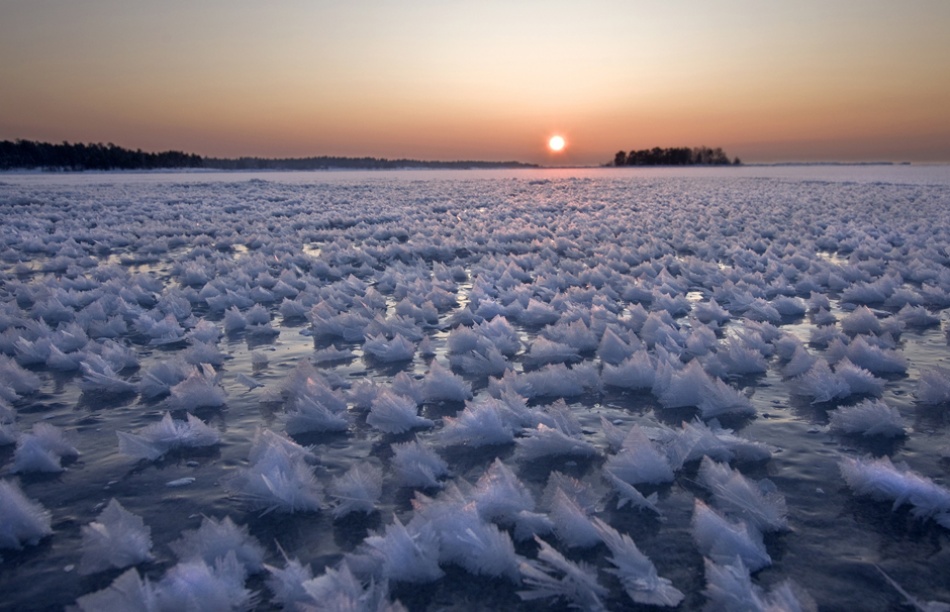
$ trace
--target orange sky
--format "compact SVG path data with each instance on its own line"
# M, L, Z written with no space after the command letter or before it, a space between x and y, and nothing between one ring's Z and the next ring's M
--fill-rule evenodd
M719 146L745 161L874 160L950 162L950 2L856 0L772 2L757 0L652 2L628 0L559 1L353 0L284 0L276 4L247 0L132 2L126 0L5 0L0 6L0 139L114 143L147 150L177 149L212 156L295 156L328 155L529 161L545 164L601 164L621 149L698 145ZM546 140L555 133L564 135L569 146L557 156L546 151Z

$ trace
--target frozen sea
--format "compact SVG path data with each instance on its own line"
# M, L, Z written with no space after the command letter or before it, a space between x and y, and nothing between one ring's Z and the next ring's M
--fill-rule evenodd
M280 609L537 610L546 609L751 609L900 610L950 601L950 166L752 166L710 169L576 169L356 172L0 173L0 603L1 609ZM726 525L767 554L754 570L739 541L720 539ZM134 540L138 553L110 554ZM133 516L109 513L111 499Z

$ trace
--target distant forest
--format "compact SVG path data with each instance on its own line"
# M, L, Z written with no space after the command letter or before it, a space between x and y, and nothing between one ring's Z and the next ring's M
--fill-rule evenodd
M670 166L701 165L739 165L742 161L737 157L731 160L721 148L712 148L702 146L693 148L685 147L663 148L656 147L651 149L633 150L628 152L620 150L616 153L612 165L617 166L655 166L659 165Z
M0 141L0 170L21 169L36 169L73 171L92 170L137 170L193 168L232 170L285 170L422 168L449 169L538 167L535 165L516 162L454 161L448 162L401 159L395 160L368 157L356 158L326 156L303 158L271 159L248 157L233 159L209 158L177 151L153 153L127 149L111 144L73 144L66 142L55 144L30 141L19 139L15 141Z
M205 167L218 169L237 170L259 169L264 170L311 170L334 169L420 169L525 168L538 167L538 165L512 161L500 162L478 161L428 161L408 159L391 159L368 157L355 158L347 157L321 156L317 157L272 159L253 157L245 157L234 159L204 158Z
M66 142L54 144L23 140L9 141L0 141L0 169L42 169L83 170L146 169L175 168L194 168L204 166L201 156L175 151L169 151L158 153L147 153L140 150L130 150L111 144L73 144Z

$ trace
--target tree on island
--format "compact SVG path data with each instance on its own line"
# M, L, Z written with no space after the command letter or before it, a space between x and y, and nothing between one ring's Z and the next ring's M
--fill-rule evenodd
M658 148L635 150L627 152L621 150L616 153L613 162L613 166L656 166L715 165L738 165L742 162L736 157L732 162L724 151L718 147L713 149L705 146L691 148L686 147Z

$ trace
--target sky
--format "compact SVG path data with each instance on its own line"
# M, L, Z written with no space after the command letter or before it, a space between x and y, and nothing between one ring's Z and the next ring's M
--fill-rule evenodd
M946 0L672 0L665 2L630 0L338 0L165 0L158 2L115 0L0 0L0 139L111 143L143 151L180 150L207 156L297 157L327 155L446 160L513 160L551 165L597 165L611 161L618 150L680 146L717 146L747 162L816 161L883 161L950 162L950 3ZM551 135L562 135L568 146L556 154L546 146Z

